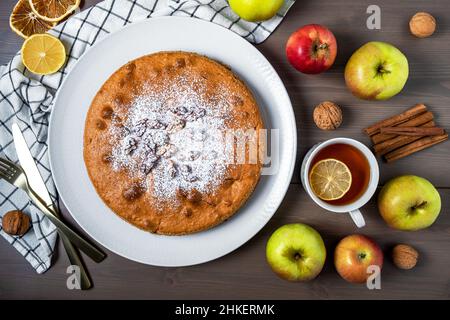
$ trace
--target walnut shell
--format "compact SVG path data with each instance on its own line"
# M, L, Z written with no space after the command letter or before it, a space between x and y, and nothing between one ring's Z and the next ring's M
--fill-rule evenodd
M29 229L31 224L30 217L21 211L17 210L7 212L2 219L2 227L5 232L11 235L21 236L25 234Z
M417 12L411 19L409 23L410 30L413 35L420 38L430 37L434 32L436 28L436 21L434 17L428 13L424 12Z
M314 121L318 128L325 130L332 130L337 129L341 124L343 119L342 112L340 107L334 103L329 101L325 101L316 106L313 113L313 117Z
M419 255L417 250L412 247L408 245L403 244L399 244L394 247L392 253L392 258L394 263L398 268L407 270L410 269L414 268L417 263Z

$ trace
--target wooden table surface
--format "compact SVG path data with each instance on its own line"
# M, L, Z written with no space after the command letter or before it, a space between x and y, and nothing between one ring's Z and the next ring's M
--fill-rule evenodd
M374 198L363 209L367 224L362 230L358 230L348 216L330 214L315 205L299 184L299 165L307 149L317 142L339 136L355 138L369 145L369 139L362 134L362 129L375 122L420 102L425 103L436 115L438 124L450 129L450 19L447 0L375 1L381 7L382 30L367 30L366 25L366 8L374 1L362 0L301 0L295 4L281 25L267 41L258 47L273 65L285 84L293 104L298 130L298 150L296 168L291 185L283 203L269 223L250 241L234 252L215 261L192 267L176 268L151 267L127 260L108 251L108 257L101 265L85 260L96 287L89 291L67 290L66 285L68 261L60 245L52 268L43 275L36 274L24 259L4 241L0 239L0 299L19 298L31 298L98 299L103 298L206 299L329 299L383 299L450 299L450 293L450 178L450 143L443 143L392 164L380 163L380 185L399 174L413 174L425 177L438 187L443 203L441 215L433 226L425 230L414 232L402 232L389 229L378 214ZM402 93L387 102L366 102L353 97L345 87L343 72L346 61L354 50L369 40L387 41L399 47L408 57L410 65L410 77ZM279 226L294 222L305 222L317 229L324 238L328 252L327 264L318 278L308 283L289 283L274 276L265 260L265 244L271 233ZM369 290L363 285L352 285L340 278L332 265L332 253L337 242L346 235L357 232L374 237L384 249L386 259L382 274L382 290ZM325 24L334 32L339 44L339 52L335 65L327 72L313 77L295 71L287 62L284 51L287 38L296 28L309 23ZM344 126L333 132L325 132L316 128L312 120L312 107L324 100L332 100L344 107ZM0 5L0 64L6 63L21 46L23 40L9 30L8 17L16 0L1 0ZM387 254L393 245L400 242L413 245L421 252L420 260L416 268L410 271L401 271L394 267ZM409 34L408 19L417 11L428 11L437 18L438 30L431 38L418 40ZM83 9L99 1L86 0ZM69 214L65 212L66 219L74 224Z

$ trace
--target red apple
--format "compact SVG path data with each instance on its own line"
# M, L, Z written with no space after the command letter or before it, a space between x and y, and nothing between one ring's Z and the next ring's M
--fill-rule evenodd
M302 27L293 33L289 38L286 45L286 51L287 57L292 66L303 73L312 74L318 74L330 68L333 64L335 60L337 52L337 42L332 32L327 28L323 26L315 24L310 24Z
M355 235L350 235L342 239L336 247L334 257L334 261L336 269L341 276L346 280L353 283L364 283L371 274L372 273L367 271L369 266L374 265L379 266L381 270L383 263L383 254L379 245L370 238L364 235L354 234Z

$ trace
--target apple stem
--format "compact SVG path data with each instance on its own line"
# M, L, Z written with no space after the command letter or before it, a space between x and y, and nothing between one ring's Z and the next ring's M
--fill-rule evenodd
M384 64L380 64L377 69L378 72L383 74L388 73L390 73L390 71L389 71L384 68Z
M412 209L417 209L426 205L427 203L427 201L422 201L422 202L417 204L412 207Z
M321 43L318 47L317 45L317 49L320 50L324 50L328 48L328 44L324 43Z

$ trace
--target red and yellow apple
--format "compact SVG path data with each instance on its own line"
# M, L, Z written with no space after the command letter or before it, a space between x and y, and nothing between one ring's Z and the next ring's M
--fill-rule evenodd
M441 210L441 201L439 193L433 185L426 179L412 175L406 175L397 177L387 182L380 192L378 199L378 206L380 214L389 226L396 229L408 231L412 231L426 228L433 224L437 218Z
M337 42L332 32L326 27L316 24L310 24L302 27L293 33L289 38L286 45L286 54L289 61L297 70L307 74L318 74L330 68L334 63L337 53Z
M334 258L335 267L338 273L346 280L353 283L364 283L371 274L368 269L369 266L377 265L381 270L383 263L383 254L381 249L375 241L366 236L358 234L350 235L344 238L340 241L335 249Z
M282 278L291 281L306 281L314 279L321 271L325 262L326 256L326 251L324 243L319 233L314 229L307 225L298 223L285 225L279 228L272 234L267 243L266 250L266 258L272 270Z

